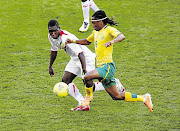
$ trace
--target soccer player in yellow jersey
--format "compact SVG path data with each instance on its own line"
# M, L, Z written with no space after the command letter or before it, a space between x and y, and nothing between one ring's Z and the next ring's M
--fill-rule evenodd
M114 79L114 75L116 71L115 63L113 61L112 57L113 49L113 45L114 43L124 41L125 37L122 33L115 28L108 25L116 25L116 23L108 18L103 10L97 10L93 15L91 19L94 30L90 36L87 39L75 40L66 39L66 44L69 43L75 43L83 45L88 45L94 42L95 49L96 55L96 60L97 68L85 74L84 78L85 82L85 86L86 96L81 105L81 106L85 106L90 104L90 102L93 98L93 93L92 95L93 89L93 79L99 79L102 83L105 89L112 98L114 100L118 100L131 101L129 102L135 101L139 101L144 102L144 103L149 109L151 113L153 110L153 106L149 92L144 95L139 95L133 94L129 92L118 92L116 86L115 80Z

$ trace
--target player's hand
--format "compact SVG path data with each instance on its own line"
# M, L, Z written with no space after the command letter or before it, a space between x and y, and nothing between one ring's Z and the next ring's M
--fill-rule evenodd
M65 46L66 45L73 42L71 39L67 38L65 42Z
M87 72L87 70L83 70L82 77L83 80L84 78L84 77Z
M113 39L112 41L107 42L103 44L106 48L109 47L114 44L114 43Z
M65 49L66 48L66 44L62 43L60 47L60 49Z
M84 76L87 72L87 70L83 70Z
M52 78L54 75L54 71L52 67L49 67L49 73Z

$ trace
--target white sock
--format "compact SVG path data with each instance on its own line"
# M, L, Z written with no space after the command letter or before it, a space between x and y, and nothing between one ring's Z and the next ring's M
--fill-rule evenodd
M80 92L79 91L79 90L74 83L70 83L69 85L68 83L69 89L69 94L77 100L80 105L81 103L84 98Z
M87 2L81 2L82 6L83 15L84 19L84 23L85 22L89 23L89 0L85 1Z
M95 4L93 0L90 0L89 5L91 9L95 12L99 10L99 9L96 4Z
M95 88L94 92L102 90L106 90L105 89L102 84L101 82L94 82L95 84Z

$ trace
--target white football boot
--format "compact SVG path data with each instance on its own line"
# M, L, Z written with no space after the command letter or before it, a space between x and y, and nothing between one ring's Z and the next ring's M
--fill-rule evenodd
M83 22L82 26L79 28L79 31L82 32L86 32L88 29L90 24L86 22Z

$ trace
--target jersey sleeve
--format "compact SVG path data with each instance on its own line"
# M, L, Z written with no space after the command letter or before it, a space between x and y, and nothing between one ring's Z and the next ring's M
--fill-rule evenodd
M72 43L68 44L66 46L66 53L67 53L72 57L76 57L80 54L79 53L83 52L83 50L80 46L80 45ZM62 44L63 45L65 45L65 42L67 38L68 38L72 40L78 40L78 39L75 35L68 32L64 30L62 30L66 33L61 36Z
M115 28L113 27L109 27L109 32L113 37L117 37L121 32Z
M66 45L65 44L65 42L67 39L68 38L72 40L78 40L78 39L75 35L71 34L66 34L61 36L62 44Z
M94 40L94 30L91 35L87 38L87 42L88 41L92 43Z
M58 51L59 49L56 43L53 39L53 38L50 37L50 34L48 34L48 38L51 44L51 51Z

